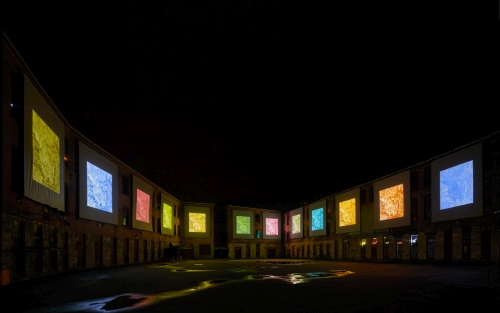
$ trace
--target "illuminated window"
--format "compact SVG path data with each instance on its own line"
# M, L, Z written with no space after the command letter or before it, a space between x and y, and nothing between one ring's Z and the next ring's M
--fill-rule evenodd
M256 239L260 239L261 237L261 231L262 230L258 229L256 231Z
M125 207L124 207L122 211L123 213L122 225L125 226L127 226L129 223L128 219L129 217L129 209Z

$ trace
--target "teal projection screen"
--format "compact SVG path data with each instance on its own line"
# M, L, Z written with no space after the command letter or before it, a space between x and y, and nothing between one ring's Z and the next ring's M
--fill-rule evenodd
M480 143L457 151L435 160L431 162L431 189L432 193L431 204L431 220L434 222L482 216L483 210L482 144Z
M309 221L310 231L309 236L319 236L326 235L326 199L320 200L309 205Z
M253 239L254 227L254 215L253 211L239 210L232 210L232 226L233 230L232 232L233 238L244 239Z
M65 168L64 163L65 139L64 125L29 79L25 75L24 82L24 195L28 198L32 199L40 203L48 205L60 211L65 211L64 172Z
M78 145L79 163L79 217L111 224L118 225L118 166L80 141Z

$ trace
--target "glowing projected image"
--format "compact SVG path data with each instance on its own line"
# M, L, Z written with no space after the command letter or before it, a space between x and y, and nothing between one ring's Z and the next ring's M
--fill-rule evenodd
M469 161L442 171L440 173L440 209L442 210L467 204L473 203L473 161Z
M163 228L172 229L172 213L173 215L172 207L169 205L165 203L163 203L163 215L162 224Z
M324 221L323 208L318 208L320 209L316 209L311 212L312 218L312 230L314 230L312 231L324 229L323 228Z
M279 222L277 218L266 218L266 235L279 235L279 228L278 222Z
M300 233L301 231L301 218L300 214L299 214L292 216L292 232L293 234Z
M380 220L385 220L404 217L404 202L403 183L389 188L379 191L380 197Z
M206 214L202 213L195 213L189 212L189 232L202 232L202 233L206 232Z
M136 214L136 220L144 222L149 223L149 215L150 199L150 195L144 192L139 189L137 189L137 193Z
M41 118L37 114L33 109L32 114L32 125L33 165L33 179L39 183L59 194L60 192L60 145L59 138Z
M339 203L339 226L343 226L354 225L356 224L356 207L355 198L349 200L343 201Z
M251 234L250 231L250 217L248 216L236 216L236 233L239 234Z
M87 206L108 212L112 213L112 175L87 161Z

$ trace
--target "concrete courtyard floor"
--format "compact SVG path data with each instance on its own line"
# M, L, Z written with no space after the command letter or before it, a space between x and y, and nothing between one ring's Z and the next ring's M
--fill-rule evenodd
M84 271L25 282L0 287L0 294L7 312L252 312L440 312L469 308L486 309L492 305L496 307L500 302L500 277L497 267L453 265L379 263L279 259L239 260L218 259L214 260L192 260L177 262L159 262Z

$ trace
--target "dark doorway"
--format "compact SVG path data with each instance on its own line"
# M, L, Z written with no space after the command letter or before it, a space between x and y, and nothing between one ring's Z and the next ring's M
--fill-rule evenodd
M123 245L123 259L125 264L128 264L130 260L129 259L129 240L128 238L124 238Z
M371 259L377 259L377 238L372 238L371 247Z
M471 258L471 231L470 227L466 227L462 228L462 259L465 260L470 260Z
M77 255L77 267L79 268L83 268L85 267L84 244L84 238L82 234L77 234L76 240L75 243L75 247Z
M148 258L148 248L147 250L148 245L147 240L144 240L143 243L143 262L147 262Z
M235 259L241 259L242 256L241 251L241 247L235 247L234 249L234 253Z
M268 258L276 258L276 249L267 249L267 252Z
M444 233L444 260L451 260L452 258L452 230L445 230Z
M481 259L483 260L487 260L491 259L491 231L490 227L482 227L481 238Z
M102 236L97 236L94 238L94 242L95 260L95 265L97 266L101 266L102 264Z
M110 261L112 265L116 265L117 263L117 238L115 237L116 238L112 238L110 246Z
M134 262L137 263L139 262L139 239L135 239L134 242Z

